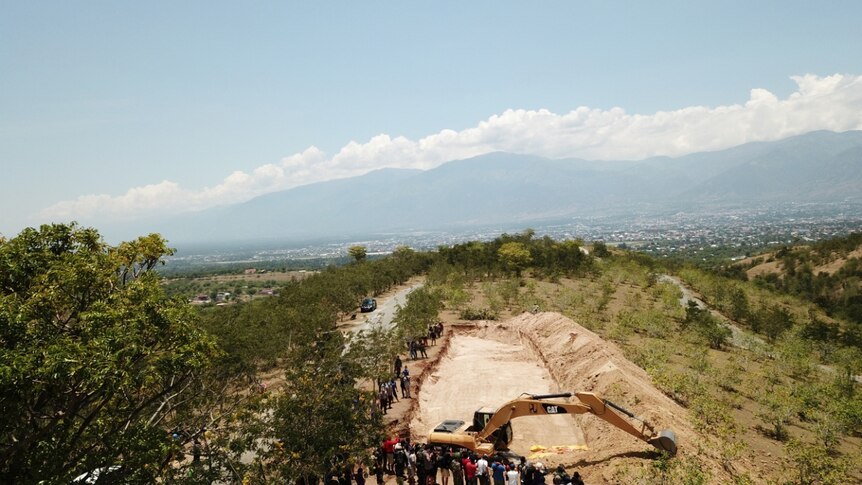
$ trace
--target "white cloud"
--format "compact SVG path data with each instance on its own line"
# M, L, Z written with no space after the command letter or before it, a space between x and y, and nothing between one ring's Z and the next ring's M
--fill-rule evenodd
M238 171L227 176L221 184L198 191L187 190L170 181L130 189L123 195L87 195L55 204L42 211L41 217L52 219L80 219L96 217L122 219L169 212L193 211L224 204L241 202L263 194L315 182L359 175L375 169L387 167L428 169L450 160L466 158L494 151L533 154L553 158L575 157L589 159L639 159L657 155L677 156L697 151L717 150L753 141L774 140L815 130L841 131L862 129L862 76L836 75L824 77L809 74L791 77L798 89L784 100L764 89L752 89L747 103L712 107L695 106L647 115L626 113L621 107L605 110L581 107L562 115L545 110L507 110L462 131L444 130L415 141L399 136L380 134L363 143L352 141L331 157L313 146L278 162L261 166L250 173Z

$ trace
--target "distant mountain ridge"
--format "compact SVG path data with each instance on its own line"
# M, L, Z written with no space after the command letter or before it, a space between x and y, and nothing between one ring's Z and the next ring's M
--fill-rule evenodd
M862 131L838 132L818 131L777 141L749 143L721 151L696 153L676 158L656 157L638 161L592 161L577 159L552 160L536 156L501 153L492 153L464 160L451 161L429 170L381 169L356 177L317 183L261 196L241 204L176 217L161 223L159 230L171 241L224 241L270 238L294 239L448 229L480 224L484 225L591 216L620 210L690 210L695 206L719 206L750 203L837 202L862 199Z

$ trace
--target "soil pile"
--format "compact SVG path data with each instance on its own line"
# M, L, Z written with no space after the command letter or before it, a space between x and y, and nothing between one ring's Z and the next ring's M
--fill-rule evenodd
M626 408L652 425L655 430L670 429L676 433L679 456L696 455L706 464L714 480L726 475L713 454L697 445L706 442L691 426L687 410L662 393L645 371L627 359L620 348L570 319L557 313L546 312L535 314L526 313L504 322L482 322L473 334L490 339L516 338L535 355L535 359L546 367L558 389L562 391L591 392ZM589 450L578 452L573 460L570 454L542 461L577 467L587 477L596 482L613 482L616 470L630 460L642 461L653 457L650 446L593 415L586 414L576 418Z
M620 348L558 313L540 313L536 314L524 314L509 321L507 325L521 336L521 340L532 349L544 364L561 389L576 392L585 391L594 393L628 409L651 424L657 430L669 428L675 431L681 448L694 433L687 421L687 411L655 387L650 377L643 369L626 359ZM591 450L606 455L644 451L643 444L624 432L591 415L584 415L581 419L581 426Z

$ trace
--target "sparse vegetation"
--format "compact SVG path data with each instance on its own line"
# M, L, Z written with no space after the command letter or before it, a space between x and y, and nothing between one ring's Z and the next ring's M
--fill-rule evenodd
M566 314L604 337L616 341L631 360L644 368L667 395L689 409L692 426L702 434L701 441L685 446L712 450L727 475L720 478L702 465L698 453L672 459L657 455L648 467L620 468L616 475L621 481L656 480L674 483L788 481L792 483L836 483L858 479L857 455L862 429L862 397L855 377L862 373L862 357L853 321L845 310L836 311L771 283L744 281L728 271L713 272L689 266L668 268L645 256L595 244L588 256L579 241L557 242L525 232L482 243L474 242L439 248L436 253L420 253L404 248L385 258L356 258L349 264L325 268L300 280L279 282L280 296L191 312L195 328L181 331L187 337L195 332L212 348L196 361L194 409L181 417L202 430L205 409L223 409L209 420L208 446L212 457L206 472L209 479L259 478L262 468L239 463L239 455L250 450L268 464L267 475L278 479L325 473L327 465L310 466L302 450L272 445L307 446L332 464L348 455L358 459L370 441L345 439L329 427L330 421L370 439L379 437L380 424L360 402L371 402L353 383L383 376L389 370L380 365L396 353L405 339L423 334L445 306L464 320L493 320L536 308ZM397 316L398 332L372 334L351 342L349 353L342 353L345 341L333 324L354 311L361 297L382 293L416 274L426 273L426 287L413 292ZM249 393L261 371L291 369L284 395L271 399ZM329 392L344 397L331 407L336 414L299 431L287 419L297 412L313 412ZM680 305L680 289L659 275L673 272L701 295L709 309ZM133 261L157 261L161 252L133 251L135 244L110 249L88 232L93 246ZM848 241L811 248L811 261L794 265L797 274L831 254L853 252ZM166 434L136 442L136 446L157 446L156 462L182 450L188 440L171 443ZM752 458L766 451L788 461L793 467L759 466ZM146 286L159 300L157 278L145 271L130 284ZM3 314L10 318L13 300L24 296L4 283ZM26 269L11 256L5 259L1 280ZM310 445L296 434L313 428L330 437ZM176 293L213 291L199 282L168 289ZM98 464L88 461L68 466L65 477ZM6 380L6 410L18 409L9 399L17 381ZM3 254L13 254L19 239L0 242ZM321 380L331 383L328 390L302 387ZM177 470L147 468L154 478ZM176 300L162 299L178 306L178 316L191 310ZM306 402L291 400L289 390L310 397ZM789 248L775 258L787 262L796 250ZM855 282L850 272L832 273L846 279L849 289ZM112 452L134 456L126 446L118 443ZM73 263L63 274L73 278L80 267ZM57 373L71 372L71 366L58 364ZM15 476L7 461L3 472L11 479ZM10 350L11 334L4 337L4 352ZM234 293L247 294L253 285L245 285ZM12 411L6 419L10 427L18 416Z

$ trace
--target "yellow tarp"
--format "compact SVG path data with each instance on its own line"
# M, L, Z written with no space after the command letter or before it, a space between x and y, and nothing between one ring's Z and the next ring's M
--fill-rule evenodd
M531 454L526 458L533 460L561 454L573 451L585 451L589 449L587 445L567 445L546 447L541 445L534 445L530 447Z

